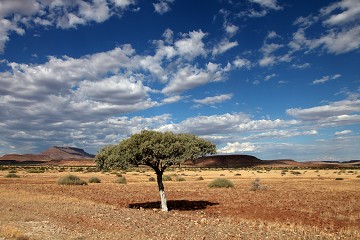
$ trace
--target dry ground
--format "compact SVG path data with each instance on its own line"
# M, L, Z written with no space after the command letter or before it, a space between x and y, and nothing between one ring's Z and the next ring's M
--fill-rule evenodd
M5 178L8 171L0 171L0 239L126 239L360 239L360 170L297 170L285 172L281 170L242 170L170 171L165 174L182 176L186 181L169 181L164 182L171 212L166 213L158 211L159 199L156 182L148 182L149 177L155 176L151 171L143 172L128 172L124 175L128 181L127 185L115 183L118 178L114 173L71 172L86 181L93 175L101 179L101 183L84 186L66 186L56 184L59 177L69 174L69 172L48 171L44 173L29 173L23 169L16 172L21 178ZM231 189L211 189L206 186L212 180L219 177L230 179L236 186ZM256 178L260 178L262 186L266 186L267 190L251 191L252 183ZM202 181L197 180L201 175Z

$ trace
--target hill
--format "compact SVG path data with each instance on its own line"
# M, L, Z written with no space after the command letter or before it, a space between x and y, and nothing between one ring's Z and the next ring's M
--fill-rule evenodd
M26 165L34 165L32 164L39 165L94 165L93 159L95 156L86 152L82 149L73 147L60 147L54 146L38 154L7 154L1 157L0 158L0 165L19 165L17 164Z

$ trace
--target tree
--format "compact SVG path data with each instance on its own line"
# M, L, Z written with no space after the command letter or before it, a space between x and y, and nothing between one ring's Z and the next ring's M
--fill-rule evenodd
M95 158L98 169L109 169L120 168L125 169L132 165L146 165L152 168L155 172L157 176L157 182L160 195L162 211L168 211L166 197L162 178L164 172L168 167L182 163L186 160L190 160L194 161L200 157L210 154L216 154L216 146L212 143L196 136L192 134L176 134L172 132L161 132L145 130L140 133L134 134L127 139L123 140L116 145L103 147L97 154Z

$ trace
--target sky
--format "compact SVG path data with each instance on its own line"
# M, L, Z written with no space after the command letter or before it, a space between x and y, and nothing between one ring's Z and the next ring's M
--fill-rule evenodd
M299 161L346 161L360 158L360 0L287 1L277 0L32 0L0 0L0 155L12 153L38 153L52 146L70 146L82 148L89 153L95 153L105 145L114 144L144 129L195 134L216 144L218 154L250 154L262 159L293 159Z

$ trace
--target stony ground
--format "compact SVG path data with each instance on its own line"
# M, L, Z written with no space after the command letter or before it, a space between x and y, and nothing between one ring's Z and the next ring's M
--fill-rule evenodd
M296 172L277 170L266 171L247 170L195 171L167 172L173 175L173 181L164 182L171 211L166 213L158 210L159 198L155 183L147 180L154 175L150 172L128 172L124 175L128 181L127 185L115 183L118 178L114 173L70 172L86 181L93 175L101 179L101 183L84 186L66 186L57 184L57 179L70 173L53 170L42 173L30 173L24 168L16 173L21 178L5 178L9 170L0 171L0 200L1 204L0 223L0 239L157 239L360 239L360 171L352 170L341 171L337 170L296 170ZM212 180L219 177L227 178L234 182L235 187L231 189L211 189L206 186ZM259 178L263 190L251 191L255 178ZM186 181L175 181L175 175L180 176ZM200 176L204 177L202 181L196 180Z

